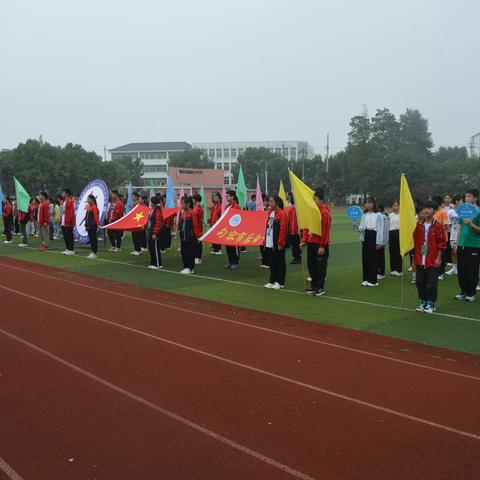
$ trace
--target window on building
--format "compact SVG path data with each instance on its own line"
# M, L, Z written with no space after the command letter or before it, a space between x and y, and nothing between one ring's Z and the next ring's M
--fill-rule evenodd
M281 150L282 152L281 148L277 147L276 149L275 147L275 153L277 154L281 154Z
M222 158L222 149L216 149L216 158Z
M166 159L167 157L167 152L159 152L159 158L162 159Z
M167 172L167 165L161 165L157 168L160 169L157 171L162 172Z
M230 185L230 177L224 177L224 181L225 185Z
M209 158L215 158L215 150L213 149L209 149L209 150L208 154Z
M245 149L243 148L239 148L238 151L239 156L244 154Z
M225 163L224 166L224 170L228 172L229 170L230 172L230 165L229 163Z
M222 163L217 163L216 166L217 169L222 169Z
M225 148L223 151L223 157L225 158L229 158L230 156L230 150Z
M237 150L236 148L232 148L231 151L231 156L232 158L236 158L237 156Z
M290 150L290 154L292 157L296 157L297 149L295 147L291 147Z

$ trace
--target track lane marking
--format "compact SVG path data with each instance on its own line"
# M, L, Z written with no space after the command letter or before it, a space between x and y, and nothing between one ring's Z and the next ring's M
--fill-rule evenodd
M480 441L480 435L451 427L419 417L401 412L369 402L303 382L287 377L269 371L236 361L176 342L130 327L84 312L36 297L29 294L0 285L0 288L8 291L14 294L19 295L44 304L95 320L102 323L147 337L185 350L257 373L291 384L352 403L401 418L425 425L472 439ZM0 332L14 337L16 336L0 328ZM41 346L36 348L41 350ZM28 343L25 339L24 342Z
M0 458L0 470L3 471L10 480L23 480L23 478L5 461L1 456Z
M440 368L400 359L337 344L277 330L230 319L223 317L157 301L136 297L123 293L104 289L100 287L93 286L47 274L42 273L31 270L0 263L1 266L46 278L97 291L145 303L156 305L185 313L194 314L232 324L242 326L308 342L330 347L341 350L347 351L390 361L409 366L464 378L476 381L480 381L480 377L474 376Z

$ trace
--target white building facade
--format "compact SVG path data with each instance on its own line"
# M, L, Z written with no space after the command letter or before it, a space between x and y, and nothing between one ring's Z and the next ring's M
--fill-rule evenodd
M244 153L247 148L265 148L274 153L282 155L292 163L294 163L304 158L309 159L313 158L315 154L313 148L308 142L302 141L257 141L253 142L200 142L192 143L192 148L202 149L215 164L215 169L223 169L225 172L225 184L229 185L233 184L232 165L237 164L237 158Z

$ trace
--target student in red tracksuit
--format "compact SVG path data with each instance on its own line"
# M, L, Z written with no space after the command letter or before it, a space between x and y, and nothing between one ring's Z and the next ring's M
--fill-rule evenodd
M62 253L66 255L75 255L74 246L74 236L73 232L75 224L75 202L73 198L72 193L70 189L67 188L62 191L62 206L61 227L66 249Z
M325 295L325 283L327 272L329 254L330 232L332 220L330 209L324 202L324 191L318 188L314 193L314 200L319 209L321 217L321 236L317 235L303 229L302 242L301 246L307 246L307 264L311 281L311 286L304 292L311 295L320 296Z
M162 269L161 246L161 233L163 226L163 215L160 196L152 196L150 200L152 208L151 212L150 212L147 224L147 240L151 261L151 262L148 268L155 269Z
M120 198L117 190L111 190L111 199L108 211L107 218L107 222L108 224L112 223L121 218L124 214L125 209L124 204ZM123 231L117 230L112 230L108 229L108 236L112 245L109 251L114 252L121 252L121 246Z
M96 259L98 249L97 234L99 223L99 210L97 204L96 199L94 195L90 194L87 198L87 205L85 209L85 227L88 234L91 251L90 255L86 258L92 259Z
M40 231L41 243L38 250L47 250L49 242L50 234L50 204L48 200L48 196L46 192L40 192L39 196L40 202L40 206L38 210L38 222Z
M438 279L442 262L442 256L443 252L446 248L446 238L443 224L435 220L434 215L438 208L438 204L433 201L423 201L420 217L423 219L418 223L414 232L415 254L414 260L416 267L416 282L420 304L416 309L418 312L432 313L436 311L435 303L438 296Z
M199 231L197 233L197 240L195 256L195 264L202 264L202 252L203 254L202 242L198 241L198 237L199 239L203 233L204 216L204 212L203 208L201 204L202 198L200 194L197 193L192 196L194 205L193 213L197 216L197 225L200 225Z
M21 247L27 247L28 245L28 238L27 225L29 221L30 217L30 213L26 212L19 211L19 219L20 233L22 237L21 243L18 245Z
M181 253L184 269L179 273L186 274L193 274L194 272L196 246L197 240L202 226L198 224L198 216L194 214L193 209L194 207L192 198L186 196L182 198L181 203L182 209L179 216L178 231L180 236L181 246Z
M12 244L13 224L13 206L10 197L7 196L3 205L2 217L3 219L6 238L4 242L6 244Z
M273 195L269 197L269 214L267 221L265 239L265 253L269 259L270 275L269 283L265 284L265 288L274 289L279 289L284 288L286 273L285 249L287 238L287 215L283 209L283 200L277 195Z
M290 263L293 264L302 264L302 257L300 245L301 241L299 232L297 215L295 207L294 197L292 192L288 192L286 197L288 205L285 209L287 214L288 224L288 228L287 245L291 248L293 259Z
M232 246L226 246L226 250L228 258L228 262L225 266L225 268L233 270L239 268L240 252L240 248ZM238 199L234 190L229 190L226 194L227 203L230 208L240 210L240 207L238 203Z
M222 203L221 195L217 191L212 197L212 204L208 221L208 224L211 226L215 224L221 216L222 212L222 207L221 203ZM217 244L213 244L210 254L216 255L220 255L222 254L221 250L221 246Z

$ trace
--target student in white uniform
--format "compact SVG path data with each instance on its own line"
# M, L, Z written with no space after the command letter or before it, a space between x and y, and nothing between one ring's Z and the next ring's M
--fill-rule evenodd
M395 276L402 276L403 272L402 258L400 253L399 232L399 203L396 199L392 204L392 211L389 215L389 246L390 268L390 275Z
M378 268L377 261L377 250L381 249L385 244L384 233L384 215L378 212L376 200L372 197L366 197L364 204L364 210L358 230L361 234L362 248L363 286L373 287L378 286L377 275Z
M463 197L460 195L455 195L453 199L453 208L449 209L447 213L449 217L449 241L452 252L451 262L452 266L450 270L445 273L448 275L458 275L457 266L457 255L454 253L457 246L458 235L459 231L459 220L458 216L456 212L456 208L463 203Z

